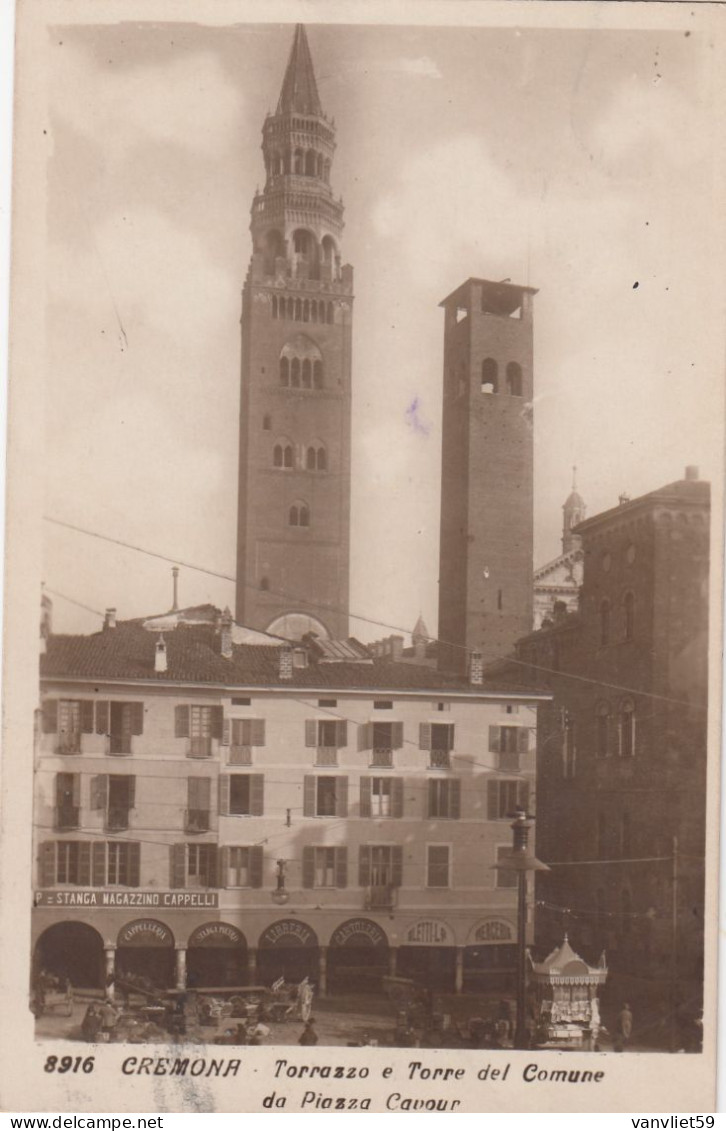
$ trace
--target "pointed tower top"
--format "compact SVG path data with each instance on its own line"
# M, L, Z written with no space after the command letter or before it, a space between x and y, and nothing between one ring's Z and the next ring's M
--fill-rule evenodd
M289 58L277 107L277 114L292 112L322 116L322 108L320 103L314 71L305 29L302 24L297 24Z
M428 642L429 638L429 633L421 613L420 613L412 632L412 641L415 643L417 639Z

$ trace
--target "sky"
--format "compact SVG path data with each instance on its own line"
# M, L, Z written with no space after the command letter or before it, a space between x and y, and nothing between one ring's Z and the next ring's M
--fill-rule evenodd
M716 106L709 80L710 45L705 30L689 30L685 16L683 30L661 30L307 25L323 110L336 121L338 143L330 182L346 204L342 259L354 266L351 632L366 641L412 626L421 612L432 634L437 628L443 323L439 302L469 276L507 279L539 288L535 301L535 565L559 553L563 503L570 490L573 464L590 515L681 477L687 463L720 482L722 453L724 316L715 190ZM45 515L232 578L235 571L241 291L250 257L249 208L264 175L260 147L263 118L276 104L292 39L293 25L208 25L132 21L101 26L56 26L48 33ZM44 581L53 596L55 632L95 632L104 608L115 605L121 618L162 612L171 605L170 563L45 522ZM233 606L234 583L182 566L179 601Z

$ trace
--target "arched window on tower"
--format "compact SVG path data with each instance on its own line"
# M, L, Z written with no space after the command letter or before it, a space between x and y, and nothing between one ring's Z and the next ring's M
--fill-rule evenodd
M325 303L321 300L319 303L319 319L318 319L320 323L325 323L326 319L325 309Z
M506 368L507 391L510 395L520 397L522 396L522 370L520 365L515 362L509 362Z
M264 267L265 273L269 275L275 272L276 264L276 260L284 255L284 241L280 232L276 229L272 229L265 235L264 248Z
M283 468L283 446L279 444L275 444L273 451L273 466L277 468Z
M273 467L283 469L291 469L294 464L294 453L292 445L286 441L278 441L273 448Z
M260 581L260 589L263 591L269 591L270 586L269 581L269 577L263 576Z
M310 358L305 358L302 363L302 387L308 389L312 388L312 364Z
M316 155L314 150L308 150L305 157L305 174L309 176L316 176Z
M318 305L316 300L313 300L310 304L310 308L311 320L313 323L317 323L318 315Z
M635 753L635 706L632 699L628 698L621 701L619 716L619 753L621 757L628 758L633 757Z
M325 448L322 444L308 446L306 454L306 469L309 471L327 471L327 454Z
M303 321L308 323L309 319L309 309L310 305L309 300L305 299L303 303Z
M272 426L271 417L268 413L263 416L263 425L262 423L263 430L270 431Z
M495 359L489 357L482 362L481 381L481 393L494 394L498 392L498 365Z
M303 333L296 333L286 342L281 351L280 360L281 384L285 384L284 374L289 374L287 385L295 389L311 390L323 386L323 363L320 348L312 338Z
M294 167L293 172L299 175L304 173L304 154L302 149L296 149L294 152Z
M322 154L318 154L316 164L316 174L318 178L322 179L324 170L323 163L323 158Z
M610 641L611 623L611 606L609 600L603 599L600 604L600 646L608 645Z
M331 163L329 159L324 160L323 173L323 178L326 183L329 183L330 175Z
M295 300L294 317L296 321L302 321L302 302L299 298Z
M627 591L623 598L623 637L625 641L632 641L634 636L635 620L635 599L632 591Z
M287 356L280 357L280 384L285 387L289 386L290 380L290 364Z
M285 150L283 157L283 170L285 174L289 174L291 172L292 164L292 156L290 150Z
M327 322L332 325L334 321L334 310L332 302L328 302L327 307Z
M273 294L271 304L271 310L272 318L277 320L278 314L278 303L277 296Z
M279 152L275 152L272 156L272 172L273 176L279 176L282 172L282 161L281 156Z
M283 463L285 468L288 469L293 468L294 464L294 454L292 445L289 444L285 446L283 453Z
M293 320L294 316L294 300L288 297L287 304L286 316L288 320Z
M310 513L307 504L303 502L298 501L289 508L288 517L288 524L293 527L309 527L310 523Z
M315 360L313 364L313 387L320 390L323 386L323 365L321 360Z

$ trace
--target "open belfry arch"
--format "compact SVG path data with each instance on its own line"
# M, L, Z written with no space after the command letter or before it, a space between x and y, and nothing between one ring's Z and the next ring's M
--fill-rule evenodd
M322 109L305 29L297 25L276 111L267 117L263 127L264 189L254 197L251 214L252 256L243 291L237 585L236 620L253 628L300 636L309 631L339 639L348 635L351 390L352 267L340 265L344 205L334 196L329 179L335 148L335 128Z

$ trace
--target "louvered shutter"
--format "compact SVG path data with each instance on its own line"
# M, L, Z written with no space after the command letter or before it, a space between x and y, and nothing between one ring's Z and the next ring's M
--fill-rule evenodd
M403 778L393 778L391 781L391 815L394 819L403 817Z
M265 719L253 719L251 722L251 728L250 745L262 747L266 745L265 723Z
M304 846L302 858L302 886L309 889L314 887L315 849L311 846Z
M530 784L526 781L520 781L518 784L517 794L518 798L518 803L527 813L529 806L529 796Z
M498 726L489 726L489 751L495 753L500 752L501 741L500 736L501 728Z
M134 702L130 704L130 723L132 735L140 735L143 733L144 713L144 706L143 702Z
M231 722L228 718L224 718L222 731L221 744L229 747L231 739Z
M135 775L130 775L127 779L127 785L128 809L134 809L136 804L136 779Z
M438 806L437 802L438 798L439 780L428 780L427 805L426 817L431 818L437 815Z
M343 719L336 720L336 745L339 749L347 747L347 720Z
M262 816L264 811L264 775L260 774L250 774L250 815L255 816Z
M40 845L38 861L38 879L40 887L49 887L54 885L56 881L56 844L52 841L46 841Z
M461 811L461 782L457 779L452 779L449 783L449 817L452 819L459 819Z
M106 846L105 842L99 841L92 842L92 886L100 888L105 887L106 877Z
M306 747L317 747L317 720L305 720L305 743Z
M100 700L95 703L96 729L96 733L102 735L107 735L109 731L109 702Z
M86 734L93 733L94 729L94 700L81 700L81 732Z
M335 884L336 888L343 888L347 887L347 848L345 846L335 848Z
M263 846L259 845L249 847L249 868L250 886L253 888L261 888L263 884Z
M218 781L218 806L220 815L229 815L230 801L230 776L227 774L220 774Z
M451 723L447 725L446 731L447 751L453 751L455 742L455 725Z
M84 886L91 886L91 842L87 841L81 841L79 847L79 885Z
M90 787L90 808L93 810L103 810L107 807L108 789L108 775L96 775L91 778Z
M72 787L72 803L74 807L80 807L81 803L81 774L73 774L71 779Z
M365 818L371 817L371 792L372 782L370 777L362 776L360 779L360 817Z
M45 699L42 705L42 725L43 733L57 733L58 709L58 700L54 699Z
M128 884L132 887L138 887L140 884L140 842L129 842L128 847L129 858L128 861Z
M207 777L188 777L188 808L191 810L201 810L208 811L210 807L211 797L211 779Z
M371 858L371 850L370 846L361 845L359 849L359 886L367 888L370 884Z
M213 706L211 709L211 737L218 740L222 739L224 721L223 708L220 706Z
M495 779L487 781L487 820L497 820L499 817L499 781Z
M421 723L419 727L419 748L425 750L431 750L431 724L427 723Z
M372 743L372 728L370 723L363 723L358 726L358 751L361 752L371 749Z
M517 749L518 753L527 753L529 748L529 735L527 727L521 727L517 729Z
M336 776L336 816L341 817L347 817L348 813L348 780L347 776Z
M189 737L190 729L190 714L188 705L177 705L175 708L175 737L182 738Z
M303 786L303 815L309 817L315 816L316 784L316 778L312 775L305 775Z
M170 844L170 888L176 889L185 887L186 871L186 844L182 843Z
M394 846L392 849L392 881L394 887L402 887L403 856L403 850L402 846Z
M218 885L221 889L228 887L229 855L229 847L220 847L218 851L218 860L219 866Z
M209 857L208 882L207 887L220 887L220 875L221 855L218 850L218 846L214 844L212 845L205 845L204 848L208 851Z
M403 722L394 722L391 724L392 742L392 749L400 749L404 746L403 729Z

